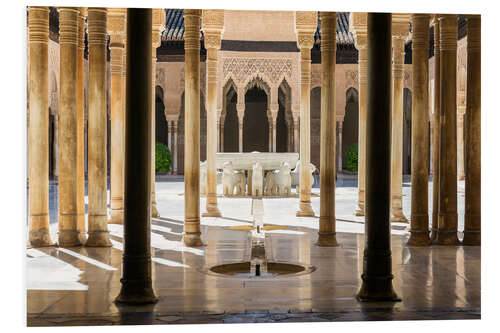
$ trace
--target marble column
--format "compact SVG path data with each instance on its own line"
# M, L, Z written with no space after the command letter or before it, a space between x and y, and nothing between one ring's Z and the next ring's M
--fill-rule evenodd
M78 76L77 55L77 49L78 21L79 11L77 7L58 7L59 15L60 34L59 38L60 46L60 94L59 99L60 103L59 114L59 196L58 202L59 208L59 225L58 240L59 246L68 247L81 245L77 228L78 221L77 210L77 98L77 80Z
M279 105L277 104L272 104L270 108L272 127L272 152L276 153L277 151L276 145L276 141L277 135L276 137L277 123L277 118L279 109ZM271 131L270 134L271 136Z
M123 98L123 62L124 44L123 42L126 25L125 19L126 9L116 8L108 8L108 31L110 35L110 56L111 78L111 104L111 153L110 178L111 216L110 223L123 224L123 210L124 206L123 202L124 184L124 160L125 156L124 145L124 110L123 105L125 101Z
M152 146L151 155L152 160L151 167L151 216L154 217L159 217L160 215L157 208L155 189L155 179L156 172L155 165L155 160L156 134L155 130L156 128L155 124L156 120L155 103L156 96L155 92L156 82L156 50L161 44L161 33L164 28L166 18L164 9L153 9L152 14L152 77L151 81L152 89L151 93L152 103L151 105L152 109L152 117L151 134L152 138L151 142Z
M294 114L293 117L293 151L295 152L299 152L299 116Z
M86 8L80 7L79 9L78 22L78 30L77 41L78 45L77 54L77 121L77 229L79 233L79 239L82 244L85 243L87 235L86 233L85 214L85 158L85 133L84 96L84 51L85 45L84 41Z
M173 160L173 173L176 174L177 174L178 168L178 161L177 142L178 124L178 120L174 120L173 123L173 154L172 152Z
M366 167L365 163L366 155L366 112L367 104L366 100L367 96L367 66L368 60L366 35L367 37L367 13L351 13L349 21L352 22L350 29L355 36L355 45L359 52L358 59L359 85L359 103L358 158L358 200L354 215L359 216L363 216L365 213L365 175Z
M107 94L106 65L107 30L106 26L107 16L107 9L90 7L88 11L88 27L89 67L88 124L88 238L85 246L111 246L107 224L107 154L106 149L107 133Z
M49 17L49 7L37 7L29 6L28 11L28 44L29 52L28 77L29 101L28 134L28 158L29 180L29 243L34 247L53 246L49 231L49 143L48 133L49 123L48 65Z
M433 102L434 106L433 115L433 124L434 122L432 137L432 151L433 169L432 173L433 177L433 200L432 215L431 234L430 238L433 243L437 234L438 224L439 196L439 154L440 132L440 73L440 49L439 26L438 16L434 15L433 21L434 33L434 81Z
M203 28L205 39L205 47L207 51L206 68L207 72L206 91L207 131L207 184L206 211L202 216L219 217L222 215L218 209L217 198L216 169L217 135L217 67L218 53L221 43L221 35L224 25L224 10L203 10Z
M337 169L337 173L341 173L342 171L342 162L343 164L342 157L342 137L343 125L343 121L338 121L337 124L337 144L336 153Z
M200 169L200 79L200 36L201 10L185 9L184 14L185 30L184 34L185 58L185 155L184 169L185 185L185 211L184 232L183 239L186 246L202 246L200 223L200 189L199 185Z
M438 228L434 244L441 245L457 245L459 242L457 236L458 217L457 214L457 137L456 133L457 117L456 79L457 75L457 15L449 14L442 15L438 15L440 30L440 74L441 82L446 83L440 86L440 122L439 189L439 199Z
M396 222L409 222L403 213L402 202L402 172L403 150L403 116L404 112L403 108L404 54L404 46L406 38L409 33L409 14L393 14L392 31L393 62L392 69L393 80L392 87L393 94L392 117L392 133L391 166L391 221Z
M467 86L466 103L467 107L465 115L465 151L466 155L465 164L465 220L463 245L481 245L481 15L467 15Z
M367 19L368 69L366 128L367 147L366 164L366 202L365 245L363 263L362 286L357 296L357 300L370 302L383 301L400 301L392 287L392 265L390 219L390 189L391 137L391 14L382 14L369 13Z
M429 14L412 14L411 18L412 22L413 35L412 40L413 89L412 102L412 131L411 186L411 216L410 237L407 243L408 246L426 246L430 245L429 230L428 201L428 178L429 156L429 145L428 124L429 120L428 101L428 88L429 90L428 77L429 31Z
M220 124L220 151L223 152L224 152L224 125L225 117L224 115L221 119Z
M243 152L243 123L245 110L244 97L244 92L242 96L238 92L238 102L236 106L237 111L238 123L238 131L239 135L238 136L239 148L238 152ZM243 100L243 103L240 103L240 100Z
M321 64L322 68L321 99L320 160L320 211L319 226L317 246L338 246L336 235L335 202L335 159L336 143L335 84L336 38L337 14L334 12L320 12L322 42L321 43Z
M306 216L311 217L315 215L311 205L311 188L310 149L310 96L311 74L311 49L314 44L314 34L317 28L317 12L297 12L296 14L296 22L295 22L298 39L298 44L301 55L300 78L300 87L301 91L300 100L300 196L299 209L296 214L298 216Z
M457 107L457 174L458 180L465 180L464 161L464 124L466 104L465 101L465 91L457 91L458 98Z
M130 44L126 50L128 60L127 64L125 140L126 152L125 160L124 225L124 247L122 267L121 290L115 301L119 303L134 304L153 303L157 301L152 285L150 208L151 182L151 132L151 82L152 78L151 63L152 42L151 37L152 9L127 9L127 39Z

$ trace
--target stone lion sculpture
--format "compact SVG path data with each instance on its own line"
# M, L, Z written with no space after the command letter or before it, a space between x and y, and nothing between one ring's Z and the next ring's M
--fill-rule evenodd
M268 173L266 176L266 195L290 196L291 192L291 176L290 167L287 162L282 162L279 169Z
M252 186L251 193L253 197L262 197L263 193L263 172L261 164L257 162L253 165L252 172Z
M231 162L229 161L224 163L223 168L222 182L223 188L223 192L224 196L234 196L234 189L236 188L236 195L242 195L245 193L245 189L246 181L244 172L238 170L234 170Z
M295 167L296 168L291 171L291 184L296 186L296 193L299 194L300 192L300 160L298 160ZM316 170L316 166L315 168L314 164L310 163L310 168L311 174L310 179L310 183L311 189L314 184L315 180L312 175Z

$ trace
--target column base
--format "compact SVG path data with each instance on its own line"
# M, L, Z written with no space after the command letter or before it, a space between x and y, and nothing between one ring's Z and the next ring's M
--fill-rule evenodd
M155 218L160 217L160 215L157 209L156 204L157 203L152 203L151 212L151 216Z
M80 240L80 234L81 233L76 230L59 230L58 235L58 245L61 247L70 247L81 246L82 244Z
M108 224L116 224L123 225L124 213L123 209L112 209L111 212L111 216L109 220L108 219Z
M120 294L116 297L115 302L117 303L134 305L155 303L159 300L155 295L153 289L151 285L151 280L147 281L138 281L124 280L122 277L121 281L122 285L120 292ZM149 286L144 286L145 284L149 284Z
M445 230L437 230L436 237L432 243L432 245L451 245L453 246L460 245L460 243L458 239L457 232L456 230L451 231Z
M86 243L87 239L87 232L84 230L82 230L78 232L78 236L79 240L82 245Z
M406 246L417 247L426 247L430 245L431 244L431 240L429 236L429 232L427 231L414 231L410 230L410 235L409 239L406 244Z
M364 205L360 204L357 205L359 206L355 209L354 214L356 216L365 216Z
M315 214L312 208L311 203L310 201L304 202L306 201L300 201L299 205L299 209L296 213L296 216L299 217L313 217L316 215Z
M198 233L184 233L183 237L183 241L186 246L191 247L200 247L204 245L201 239L201 232L196 232Z
M109 238L109 232L107 231L89 231L88 234L88 238L85 244L85 246L90 247L108 247L112 246L112 245Z
M41 229L37 230L34 230L29 232L29 241L31 246L34 247L46 247L53 246L56 244L55 243L51 241L50 236L49 230L47 229Z
M397 302L401 301L393 289L392 282L393 277L392 274L387 276L372 276L372 277L362 274L362 280L363 280L361 288L356 297L358 301L363 302Z
M207 211L203 213L202 214L203 217L220 217L222 216L218 208L217 207L209 209L207 206Z
M336 232L328 233L324 233L318 232L318 238L316 244L317 246L324 247L336 247L340 245L336 239Z
M408 223L408 219L405 216L401 208L400 208L396 210L393 210L390 221L393 222Z
M464 233L464 237L462 243L463 245L470 246L480 246L481 244L481 231L475 230L468 230L470 231L465 230Z

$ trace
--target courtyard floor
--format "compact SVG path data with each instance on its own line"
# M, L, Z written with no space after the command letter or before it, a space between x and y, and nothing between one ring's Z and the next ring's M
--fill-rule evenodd
M480 247L447 247L411 248L404 246L409 235L407 223L392 223L393 286L402 301L395 303L360 303L354 298L360 287L364 244L364 218L352 216L358 196L355 181L338 179L336 194L337 238L341 246L334 248L321 248L315 245L318 227L318 218L299 218L295 216L299 198L264 198L264 224L281 226L266 232L266 251L274 261L298 263L316 268L312 273L295 276L268 278L223 277L207 273L208 268L218 264L248 260L250 248L250 232L242 229L252 224L251 198L219 198L219 205L223 218L201 218L203 247L191 248L183 246L182 239L184 208L184 183L177 178L157 178L156 197L161 217L152 220L151 232L153 287L159 299L158 304L138 307L118 306L113 302L120 289L121 266L123 242L123 226L109 224L113 247L109 248L64 247L27 248L27 309L29 326L80 325L215 323L382 320L449 319L469 319L480 318L481 291ZM57 240L57 213L53 202L56 194L51 193L51 225L52 239ZM464 183L459 181L459 230L463 230ZM403 205L406 216L410 215L410 188L408 183L403 184ZM315 212L319 212L319 187L313 189L312 205ZM429 186L429 207L432 207L432 182ZM205 201L202 197L200 211L204 211Z

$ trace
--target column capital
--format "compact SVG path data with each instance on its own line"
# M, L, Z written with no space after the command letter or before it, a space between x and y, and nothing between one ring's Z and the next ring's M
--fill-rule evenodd
M321 51L336 51L336 34L337 16L336 12L320 12L321 30L322 37L321 40ZM333 40L331 37L333 34Z
M202 29L204 33L204 44L206 49L212 48L213 49L220 49L221 43L221 36L224 29L224 10L202 10Z
M116 35L114 36L119 36L123 39L126 32L126 20L125 22L126 14L126 8L109 8L107 18L107 30L110 36Z
M349 18L349 31L354 35L355 41L355 46L358 50L367 48L367 13L355 12L351 12Z
M43 7L31 6L27 8L29 9L28 21L28 38L30 43L43 43L47 44L49 39L49 7Z
M439 14L438 17L439 21L440 37L440 50L446 50L455 51L457 48L457 42L458 24L457 26L458 15L454 14Z
M311 49L314 45L314 34L317 28L318 19L316 11L295 11L295 30L297 34L297 39L299 49Z
M185 50L191 50L200 51L200 36L201 14L202 10L194 9L185 9L184 12L185 29L184 36L184 41L185 39L184 46Z
M77 45L78 43L77 37L78 33L78 21L79 11L77 7L58 7L59 15L59 19L60 33L59 40L60 44L73 44Z
M102 8L88 7L88 28L87 26L88 33L88 45L107 45L107 18L106 20L107 12L107 8Z
M394 13L393 15L392 13L392 32L393 42L395 38L407 39L405 38L407 38L409 34L410 18L410 14L402 14L398 13L398 14Z
M156 48L160 46L161 42L161 34L165 28L166 15L164 10L162 9L152 9L152 44L153 48ZM154 56L156 59L156 52L153 51Z

